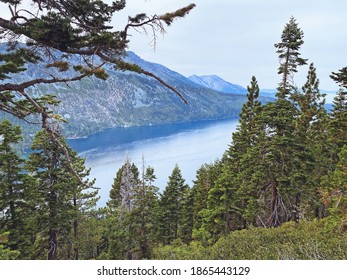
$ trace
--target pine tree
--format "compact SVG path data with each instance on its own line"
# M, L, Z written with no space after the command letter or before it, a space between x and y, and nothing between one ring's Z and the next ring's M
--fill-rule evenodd
M140 182L139 177L139 172L137 166L133 163L131 163L129 158L127 158L124 164L117 172L110 194L110 199L107 203L109 211L108 216L107 214L106 237L108 246L107 251L108 257L111 259L133 259L136 246L133 231L134 227L130 219L131 212L134 208L135 200L135 190Z
M16 260L20 254L20 252L18 251L12 250L4 247L7 246L8 242L8 232L4 233L0 233L0 260Z
M274 45L276 46L280 61L280 65L278 69L278 74L282 74L282 80L279 86L280 90L277 92L278 97L283 97L288 94L290 90L293 86L293 76L297 71L297 67L303 65L307 64L307 59L301 58L299 50L302 44L304 43L303 38L303 31L299 28L295 18L292 16L289 21L285 26L281 36L281 42Z
M330 113L330 117L328 125L329 137L329 143L331 146L331 158L335 164L338 160L338 154L343 146L347 144L347 89L347 67L344 67L337 72L333 72L330 77L339 84L340 88L337 94L334 98L333 105L334 106L332 112Z
M130 159L127 159L125 163L122 166L117 172L109 194L110 198L108 202L107 201L107 206L111 208L111 209L115 209L121 205L122 201L122 197L120 192L121 190L122 179L125 168L127 168L128 162L130 163ZM137 167L134 163L131 163L130 170L136 180L139 180L139 171Z
M141 178L137 166L127 159L124 165L118 170L110 195L110 199L108 203L109 211L107 219L107 227L105 235L108 245L107 252L108 258L115 259L149 259L151 256L152 248L156 242L157 234L157 229L156 224L158 213L158 188L153 185L156 178L153 167L148 166L146 169L143 163Z
M200 234L206 238L213 240L217 238L222 234L226 234L233 230L245 228L248 221L253 219L250 214L251 207L254 207L256 196L254 188L249 184L253 171L249 169L252 165L252 158L248 156L258 137L257 130L256 116L260 113L261 105L258 100L259 94L259 87L256 79L253 75L251 83L248 87L247 101L243 106L240 114L239 125L232 136L232 142L226 153L226 158L221 162L221 166L217 169L219 173L211 188L209 189L206 209L202 210L200 214L203 218Z
M47 259L52 260L60 258L72 258L69 249L59 251L59 248L70 248L67 244L71 243L69 236L73 231L74 241L73 245L74 249L73 258L78 258L78 221L82 212L94 204L96 192L90 192L91 182L82 179L90 173L84 169L84 160L78 158L74 152L68 150L72 161L71 163L81 179L78 179L69 172L70 168L67 163L66 158L59 147L51 139L46 131L42 130L36 135L31 148L34 152L29 155L29 159L27 163L27 168L33 175L38 180L36 213L37 229L36 245L37 247L37 257L42 257L43 252L47 252ZM60 138L60 143L65 143L64 139ZM81 180L85 181L82 186Z
M143 164L142 180L135 189L134 197L135 201L134 208L131 212L129 218L130 222L134 225L134 238L138 247L138 254L137 258L142 259L151 259L152 247L156 243L157 231L156 226L158 211L158 188L153 185L153 183L156 178L153 168L149 166L145 169Z
M80 217L78 225L78 251L79 259L84 260L92 260L99 259L104 252L104 247L105 243L104 234L106 226L105 208L98 208L89 210Z
M167 185L161 197L160 202L160 211L159 224L160 240L165 244L170 244L174 240L180 238L179 234L182 223L183 205L189 187L185 183L185 181L182 176L181 171L178 165L176 165L173 170L171 174Z
M264 202L270 210L267 218L264 224L271 227L275 227L291 219L293 214L295 202L295 194L297 194L299 185L296 184L297 176L296 171L300 171L301 166L300 155L301 144L296 134L296 129L295 120L299 113L297 108L293 106L291 102L285 99L279 98L274 102L266 104L263 108L262 113L259 119L259 125L262 129L257 146L257 154L259 155L258 170L255 174L254 178L256 183L260 186L264 195Z
M75 151L71 151L70 154L73 164L74 168L80 177L85 179L82 183L75 176L71 177L70 185L72 192L72 197L71 199L73 207L73 235L72 242L73 254L68 253L68 259L72 258L76 260L80 259L79 251L81 244L80 239L81 239L79 231L81 223L85 222L89 217L94 215L96 204L99 198L98 196L98 190L93 187L95 180L89 181L90 169L85 169L85 159L79 157Z
M296 196L294 219L297 221L305 216L301 210L302 206L300 204L306 203L306 208L311 209L306 214L308 217L310 212L313 212L317 218L324 216L324 212L318 194L320 177L327 173L327 147L326 143L327 139L326 127L327 117L327 113L324 107L325 101L325 94L321 94L319 90L319 81L316 75L316 69L311 62L309 69L306 82L302 89L302 93L297 92L291 96L295 105L299 110L299 114L296 120L296 133L298 141L301 146L299 156L301 163L301 168L296 171L295 179L295 183L301 185L301 191Z
M222 164L221 161L216 161L211 164L205 164L200 167L196 173L196 179L192 188L190 192L194 198L193 207L193 220L194 224L193 227L195 231L195 237L197 238L198 234L198 230L202 228L203 218L202 211L207 208L207 204L208 200L206 199L210 190L214 185L215 181L217 180L221 173Z
M237 129L233 134L232 139L232 144L228 151L228 159L229 163L226 169L227 174L229 174L229 188L233 190L231 195L232 199L230 204L233 208L234 216L233 229L238 229L245 228L249 225L255 224L258 207L257 203L258 191L257 187L252 184L252 178L256 164L257 154L255 154L254 149L259 140L259 129L257 121L262 110L261 104L259 100L259 87L255 76L253 76L248 87L247 101L243 106L240 114L239 125Z
M281 42L275 45L280 61L280 66L277 73L282 74L282 80L279 85L277 93L277 100L263 106L262 112L259 116L257 125L259 129L258 142L254 151L259 160L253 176L253 182L259 186L264 207L270 210L268 214L262 215L261 221L265 226L275 227L287 221L297 217L297 205L300 199L298 193L301 193L299 181L302 180L300 170L302 164L300 159L301 151L300 137L296 134L296 125L295 121L299 115L299 110L288 97L292 97L297 90L294 84L293 76L297 71L298 66L306 64L306 60L300 57L299 49L303 43L303 33L296 22L295 18L291 17L289 21L285 26L281 38Z
M347 89L347 67L344 67L337 72L331 72L333 73L329 76L337 83L338 83L341 89Z
M195 193L192 189L188 189L186 194L183 200L182 205L181 225L180 227L179 234L181 241L185 244L189 244L193 239L194 217L194 211Z
M134 164L127 158L125 163L117 173L121 176L115 179L115 183L111 191L113 196L111 205L116 206L112 214L111 220L112 219L116 225L111 225L113 232L109 238L109 254L111 258L118 259L132 259L136 258L137 245L134 234L135 226L131 219L131 212L135 209L136 196L135 198L136 190L140 182L139 177L139 172L137 166Z
M30 227L30 214L35 204L33 200L33 190L36 186L35 180L26 174L24 168L24 160L18 156L14 146L20 142L22 138L21 134L21 130L19 126L13 126L8 120L4 119L0 124L0 211L0 233L9 232L7 246L12 250L16 250L20 252L20 258L26 258L30 257L32 248L31 239L32 239Z
M344 145L339 154L339 159L334 170L330 171L327 175L322 178L322 187L320 190L321 196L324 203L327 207L329 212L334 218L338 220L342 220L342 225L346 230L347 226L347 145Z

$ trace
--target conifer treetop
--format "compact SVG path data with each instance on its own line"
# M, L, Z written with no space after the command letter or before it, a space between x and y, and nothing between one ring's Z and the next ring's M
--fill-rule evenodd
M282 74L282 80L279 86L280 93L286 92L290 90L293 86L293 76L297 71L297 67L307 64L307 59L301 58L299 50L304 41L303 39L304 35L303 31L299 28L298 24L293 16L292 16L289 21L285 26L282 33L281 38L281 42L274 45L277 50L276 52L279 57L280 65L278 69L278 74Z

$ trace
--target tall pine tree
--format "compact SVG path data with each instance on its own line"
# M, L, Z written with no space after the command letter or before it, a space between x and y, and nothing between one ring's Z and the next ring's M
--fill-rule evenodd
M30 223L31 215L35 202L33 193L36 187L36 181L25 172L24 167L24 159L20 158L15 149L15 145L19 143L22 139L20 126L13 126L8 120L4 119L0 124L0 214L0 233L9 232L7 245L12 250L16 250L20 252L20 258L29 258L31 253L32 247L31 241L32 239L32 232Z
M70 149L66 148L69 153L71 161L70 163L76 171L79 179L70 173L70 167L66 159L65 155L52 139L51 139L46 131L42 130L36 135L31 148L34 152L29 155L29 159L27 163L27 168L38 181L36 213L37 229L36 243L37 251L35 257L44 258L43 253L46 253L49 260L73 258L78 258L78 221L81 212L95 203L94 198L97 194L89 189L92 183L85 179L89 172L84 167L84 160L78 158ZM69 245L71 242L70 235L73 231L74 238L73 245L74 254L70 254ZM65 143L64 139L60 138L60 143ZM56 137L61 137L56 131Z
M282 79L277 90L277 100L267 104L263 108L262 113L257 124L261 130L259 134L259 140L257 144L257 152L259 156L259 160L258 172L255 172L255 181L262 190L263 204L270 209L266 218L264 215L263 225L275 227L293 218L297 212L296 206L299 200L297 195L300 191L300 185L297 178L298 174L297 171L301 169L300 154L300 140L296 134L296 126L295 121L300 112L288 98L297 90L294 84L293 76L297 71L298 66L306 64L306 59L301 58L299 50L303 42L303 33L296 22L295 18L291 17L289 21L285 26L282 34L280 43L275 44L280 61L280 65L278 73L282 75Z
M226 157L221 161L217 176L208 192L207 207L199 214L203 216L200 234L204 239L209 238L212 242L222 234L226 234L233 230L241 229L246 227L248 223L253 224L251 212L255 205L256 192L250 183L253 170L250 169L253 163L252 159L249 155L257 140L257 133L256 118L261 109L261 105L258 100L259 94L259 87L256 79L253 75L251 83L248 87L247 102L243 105L237 129L232 136L232 142L226 153Z
M169 175L169 180L160 200L160 210L159 225L160 241L166 244L170 244L174 240L180 238L180 235L179 235L182 224L183 212L183 207L189 188L182 176L181 171L178 165L176 165L173 170L170 176Z
M329 137L329 143L331 146L331 156L334 163L338 162L338 154L341 150L343 146L347 144L347 81L347 67L344 67L337 72L333 72L330 77L340 86L339 90L333 101L333 109L331 113L328 125Z
M320 93L319 86L319 80L316 74L316 69L311 62L309 69L306 82L302 88L302 92L298 91L291 96L295 105L300 110L296 122L296 134L300 148L298 155L302 166L296 171L295 178L295 183L301 185L301 189L296 195L294 218L297 222L301 218L307 218L314 216L318 218L324 216L324 208L319 197L318 193L320 177L327 173L327 166L327 147L326 143L327 139L327 113L324 107L325 101L325 94ZM305 208L310 210L304 211Z
M136 189L140 183L139 175L139 171L137 167L134 163L131 163L128 157L123 165L120 169L119 169L110 193L110 200L108 203L110 213L108 217L108 223L106 237L108 240L108 247L107 249L109 258L114 259L132 259L136 258L137 246L134 233L135 227L131 220L131 213L135 207L136 196L135 198Z
M280 97L282 97L289 93L290 90L293 86L293 76L297 71L297 67L303 65L307 64L307 59L300 58L300 53L299 51L302 44L304 43L303 38L304 34L297 24L296 19L292 16L289 21L285 26L282 32L281 38L281 42L275 44L280 61L280 65L278 69L278 74L282 74L282 80L279 86L280 89L277 94Z
M153 185L156 178L153 167L144 168L144 163L141 178L136 165L127 159L125 163L118 171L110 194L110 199L108 203L109 212L107 218L107 226L105 234L107 241L107 257L113 259L149 259L151 256L152 248L156 242L157 234L156 224L158 212L158 188Z

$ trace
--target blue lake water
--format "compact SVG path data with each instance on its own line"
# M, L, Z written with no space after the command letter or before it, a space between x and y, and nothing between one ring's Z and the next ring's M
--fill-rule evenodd
M98 205L103 207L108 199L109 192L114 178L117 171L123 164L127 157L141 169L142 167L142 158L144 158L145 166L153 166L157 179L154 184L162 191L165 187L169 177L175 165L178 164L187 183L192 186L197 170L203 163L210 163L221 157L231 141L232 132L234 132L238 123L237 119L231 120L196 122L179 124L108 129L90 136L87 138L69 140L70 146L78 152L80 156L86 158L86 163L87 167L91 167L91 177L96 179L96 187L100 188L99 193L101 197Z

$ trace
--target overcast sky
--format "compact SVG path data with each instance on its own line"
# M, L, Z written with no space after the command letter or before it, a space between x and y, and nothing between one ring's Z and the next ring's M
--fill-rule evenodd
M155 51L150 44L152 36L132 32L129 48L144 59L162 64L186 76L195 74L200 75L216 74L228 81L247 87L252 75L256 76L261 88L276 88L280 78L277 74L278 60L274 44L279 42L283 28L292 15L296 18L299 26L304 32L304 44L301 49L302 56L315 64L321 84L321 89L330 90L337 90L337 85L329 78L330 72L339 70L347 65L347 0L341 0L172 0L126 0L127 6L121 13L116 13L112 24L117 29L123 29L127 21L127 16L144 12L150 15L174 11L193 2L198 6L185 18L175 21L164 36L159 35ZM308 65L300 68L295 80L300 88L305 81ZM7 8L3 3L0 7L0 15L5 16ZM23 4L32 2L23 0ZM112 0L103 0L110 3Z
M160 14L180 8L194 2L197 6L186 18L177 20L167 31L164 37L159 36L155 52L150 45L151 37L132 32L130 49L136 53L144 59L162 64L186 76L195 74L199 75L216 74L229 81L244 86L248 85L252 75L256 76L261 88L276 88L280 78L277 74L278 60L274 44L279 42L283 28L292 15L296 18L299 26L304 32L304 44L301 49L302 56L315 64L321 84L321 89L332 90L337 89L337 85L329 78L330 73L347 65L347 1L342 0L196 0L127 0L127 6L123 12L127 15L134 15L141 12L145 12L149 14ZM300 68L295 80L300 87L305 82L308 66ZM114 24L122 24L126 19L119 15Z

